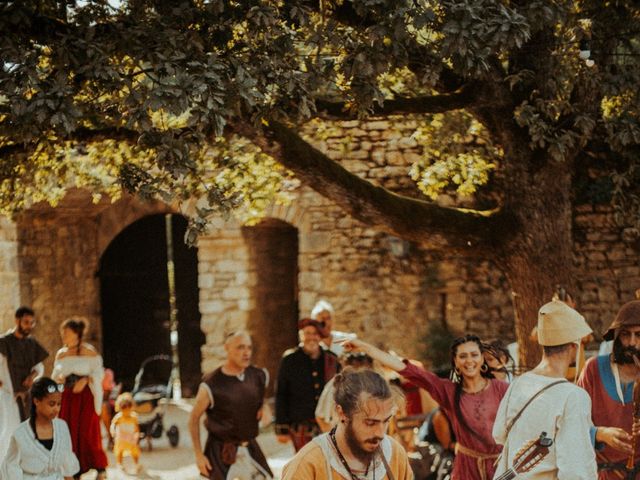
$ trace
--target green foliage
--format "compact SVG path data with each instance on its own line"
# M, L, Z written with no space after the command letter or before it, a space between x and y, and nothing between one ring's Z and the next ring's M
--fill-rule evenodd
M272 201L285 201L291 177L259 150L231 136L238 125L269 133L269 120L280 120L296 127L321 114L318 99L343 105L339 115L366 117L394 101L471 91L464 102L425 107L423 112L405 108L425 119L416 135L425 155L409 172L429 198L452 189L465 196L492 179L491 172L518 162L557 162L581 169L574 161L580 151L619 158L623 167L617 170L615 199L626 198L624 179L635 175L640 137L638 110L640 8L631 0L604 2L595 0L506 2L499 0L326 0L321 2L264 0L159 1L151 0L65 2L44 0L36 2L3 2L0 7L0 208L11 213L42 200L55 203L71 185L116 198L122 188L177 203L189 198L203 199L197 210L203 216L240 210L245 218L256 218ZM588 40L594 67L579 58L580 45Z
M413 179L417 181L420 188L429 198L436 199L438 195L450 189L462 196L471 196L479 186L485 185L489 179L490 172L494 169L502 154L501 149L494 145L485 128L469 114L463 111L456 111L445 114L436 114L421 125L416 131L415 138L425 148L422 160L413 165L410 172Z

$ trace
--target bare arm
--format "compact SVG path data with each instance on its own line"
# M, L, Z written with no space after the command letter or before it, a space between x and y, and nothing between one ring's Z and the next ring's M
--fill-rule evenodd
M358 339L344 341L343 345L346 351L360 351L365 353L385 366L397 372L404 370L405 366L401 359L386 352L385 352L370 344Z
M212 403L206 388L201 385L198 390L194 407L193 408L189 417L189 430L198 468L201 474L208 477L212 467L209 461L203 453L200 437L200 421L202 416Z

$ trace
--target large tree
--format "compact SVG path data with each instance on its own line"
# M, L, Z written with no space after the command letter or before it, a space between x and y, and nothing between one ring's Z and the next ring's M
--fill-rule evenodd
M628 183L636 173L635 156L640 138L638 101L640 9L633 0L443 0L75 0L4 1L0 7L0 180L0 203L5 212L18 210L37 200L57 200L71 184L115 195L122 187L146 195L206 198L208 207L198 209L200 216L272 200L282 177L273 171L272 159L360 221L407 239L493 261L506 275L516 296L516 334L530 362L536 354L523 343L535 320L537 307L549 297L554 284L573 285L572 238L572 189L577 173L596 168L602 178L613 179L611 190L626 214L639 202ZM424 159L409 168L427 196L419 198L398 195L356 177L313 147L301 128L312 118L332 120L410 115L423 120ZM477 208L446 208L431 198L447 187L469 192L475 179L488 180Z

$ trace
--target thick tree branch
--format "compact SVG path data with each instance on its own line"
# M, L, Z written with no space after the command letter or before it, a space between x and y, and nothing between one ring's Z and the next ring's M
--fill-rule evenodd
M384 101L384 105L375 105L372 112L372 116L379 116L401 114L413 114L440 113L472 106L479 98L479 87L474 83L469 83L456 92L447 94L416 97L402 97ZM316 103L319 114L326 113L330 118L339 119L356 118L356 114L350 111L344 102L333 102L319 99Z
M508 239L508 232L516 231L512 217L502 212L477 212L460 209L443 207L433 203L395 194L387 189L374 185L350 172L302 139L298 134L281 123L271 121L266 136L246 124L234 125L235 132L250 139L296 175L301 181L338 205L346 212L366 224L406 239L435 246L464 250L481 248L491 252L498 243Z

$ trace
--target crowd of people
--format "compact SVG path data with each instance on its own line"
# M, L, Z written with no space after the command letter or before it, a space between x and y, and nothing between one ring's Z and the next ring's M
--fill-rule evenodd
M454 454L450 480L528 479L603 480L640 478L640 364L640 299L624 304L603 337L612 342L611 351L584 361L584 342L594 332L568 298L557 298L539 308L535 337L542 350L542 361L531 370L515 376L509 351L499 342L484 342L475 335L462 335L451 344L451 376L440 376L417 362L380 349L354 335L333 330L334 308L323 299L298 325L299 344L284 352L275 382L275 421L264 398L270 382L268 371L252 365L252 339L246 331L231 332L224 340L226 359L222 366L203 376L188 423L198 470L203 477L219 480L269 480L274 476L256 439L261 427L274 422L277 441L291 444L297 453L283 469L282 480L332 479L351 480L414 479L414 469L406 450L410 442L399 433L400 420L428 417L442 450ZM35 325L35 312L23 306L16 313L16 326L0 339L0 478L72 479L96 469L98 479L105 479L107 462L101 435L104 370L99 352L84 340L88 323L80 318L67 319L60 328L63 347L56 354L51 377L44 377L43 361L49 354L30 334ZM108 422L118 465L127 453L137 466L141 450L138 446L139 432L131 395L124 392L116 402L119 413ZM200 441L203 417L206 436L204 447Z

